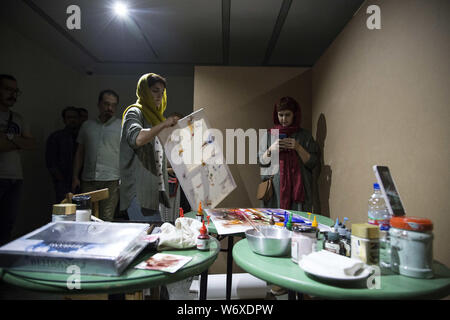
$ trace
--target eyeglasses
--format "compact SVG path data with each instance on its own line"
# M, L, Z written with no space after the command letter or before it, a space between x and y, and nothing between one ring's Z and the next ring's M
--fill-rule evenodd
M22 95L22 91L21 91L18 89L13 88L9 87L4 87L6 86L2 87L9 93L11 94L15 94L17 97L21 95Z

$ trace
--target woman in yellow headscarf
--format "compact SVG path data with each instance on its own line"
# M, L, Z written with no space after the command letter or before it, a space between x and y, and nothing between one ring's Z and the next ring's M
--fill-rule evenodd
M149 73L144 75L139 79L136 92L137 102L125 109L123 116L120 149L120 166L121 174L120 197L120 210L126 210L131 221L161 222L159 207L160 203L168 207L168 180L165 154L163 147L157 136L162 130L177 123L179 117L173 116L165 118L164 113L167 105L166 80L158 74Z

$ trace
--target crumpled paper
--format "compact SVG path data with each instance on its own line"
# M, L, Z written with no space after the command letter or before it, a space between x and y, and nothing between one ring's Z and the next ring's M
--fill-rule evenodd
M200 233L200 228L202 227L202 223L197 220L191 218L185 217L176 218L175 225L169 223L165 223L161 225L161 232L159 236L158 250L181 249L195 247L197 239Z

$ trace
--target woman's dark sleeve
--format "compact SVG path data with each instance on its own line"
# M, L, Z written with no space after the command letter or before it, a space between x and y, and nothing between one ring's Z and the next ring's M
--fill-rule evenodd
M132 149L136 150L138 147L136 144L137 137L143 128L143 123L142 118L139 112L132 108L128 110L125 116L123 124L124 130L125 138L128 144Z
M154 174L156 173L156 160L154 152L154 140L142 146L138 147L136 143L137 138L140 132L144 127L144 122L142 114L138 108L132 108L126 113L123 125L123 132L128 145L132 148L140 161L145 168Z

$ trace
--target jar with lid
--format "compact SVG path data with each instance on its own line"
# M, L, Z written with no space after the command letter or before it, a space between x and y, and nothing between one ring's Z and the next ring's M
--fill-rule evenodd
M295 226L292 228L291 249L291 258L294 263L298 263L304 256L316 251L317 241L317 228L309 226Z
M358 259L365 263L369 265L379 265L379 226L366 223L362 224L352 224L351 247L351 258Z
M342 245L339 238L339 234L336 232L328 232L324 234L325 238L325 239L323 243L323 249L337 254L341 254L343 250Z
M389 231L391 243L391 269L396 272L406 276L417 278L433 278L432 264L433 256L433 232L433 224L429 219L423 218L400 216L391 217L391 227Z
M84 221L87 222L91 220L91 197L88 195L80 195L78 196L74 196L72 199L72 203L76 204L76 217L75 221L82 222Z

